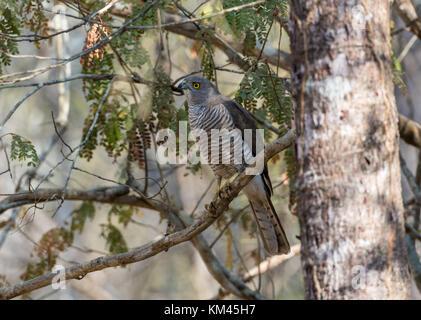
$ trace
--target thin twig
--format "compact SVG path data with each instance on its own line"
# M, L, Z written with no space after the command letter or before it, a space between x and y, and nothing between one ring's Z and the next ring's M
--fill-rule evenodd
M65 180L63 188L63 194L66 189L68 185L73 169L75 166L76 161L89 139L91 134L95 127L100 115L102 108L106 101L108 97L114 82L114 78L112 78L106 90L104 95L101 100L99 104L93 120L86 134L85 138L79 146L78 146L76 154L73 160L68 173ZM59 205L56 209L53 215L54 216L58 211L61 207L64 201L64 197L63 196L62 200ZM70 151L73 152L73 150Z
M10 176L13 182L13 177L10 166L10 162L7 151L6 146L3 140L3 137L0 137L0 143L4 151L6 161L7 165L7 170L3 173L8 172L9 172Z
M215 178L213 178L206 189L205 190L202 194L198 201L197 202L195 206L190 214L190 217L193 217L195 212L204 198L208 193L211 187L214 183L215 182Z
M51 115L54 127L55 132L62 143L72 152L73 152L73 150L64 140L58 130L54 117L53 111L51 111Z
M400 160L402 171L404 174L413 193L417 202L420 204L421 204L421 193L420 189L417 184L415 180L415 178L407 166L405 161L401 155L400 156Z
M418 37L415 35L413 35L404 48L398 58L398 62L401 63L415 43L417 41Z

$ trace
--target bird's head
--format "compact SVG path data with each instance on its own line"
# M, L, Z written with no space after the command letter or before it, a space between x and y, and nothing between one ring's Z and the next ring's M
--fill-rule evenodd
M188 105L193 105L204 104L209 98L220 94L215 86L208 80L202 77L198 76L189 76L182 81L178 86L178 88L182 89L187 98Z

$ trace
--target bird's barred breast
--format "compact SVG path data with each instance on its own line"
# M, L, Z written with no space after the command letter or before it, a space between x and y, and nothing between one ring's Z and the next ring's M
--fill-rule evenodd
M202 105L197 105L189 106L189 120L191 128L204 130L207 134L207 141L200 138L199 146L201 154L208 154L208 163L216 175L228 179L244 167L244 159L248 160L253 157L250 149L246 143L243 143L241 132L233 133L236 128L228 111L222 103L211 107L207 107ZM233 138L225 139L212 139L212 129L225 129L233 134ZM219 152L212 152L212 150L219 150Z

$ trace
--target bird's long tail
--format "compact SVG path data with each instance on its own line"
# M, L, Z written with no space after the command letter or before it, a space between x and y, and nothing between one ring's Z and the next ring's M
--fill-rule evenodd
M244 189L244 191L249 201L253 211L260 234L265 248L270 255L285 254L290 253L290 246L279 218L274 208L269 195L265 190L263 178L258 174Z

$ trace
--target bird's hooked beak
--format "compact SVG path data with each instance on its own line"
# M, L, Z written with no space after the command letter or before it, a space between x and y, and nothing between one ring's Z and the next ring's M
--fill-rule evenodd
M187 89L187 85L186 85L185 81L184 81L180 82L180 83L177 88L185 90L183 89Z

